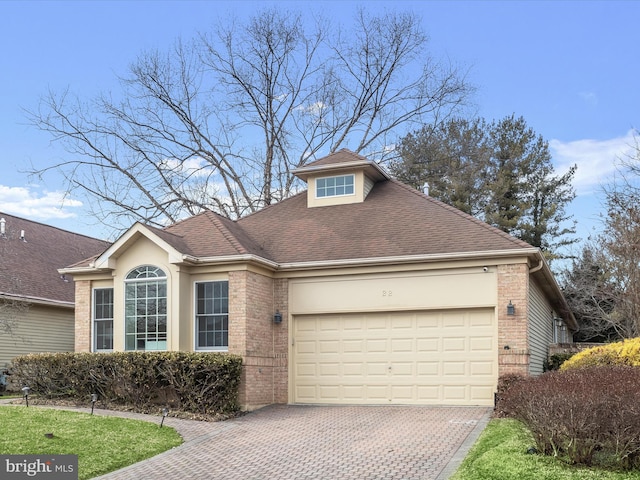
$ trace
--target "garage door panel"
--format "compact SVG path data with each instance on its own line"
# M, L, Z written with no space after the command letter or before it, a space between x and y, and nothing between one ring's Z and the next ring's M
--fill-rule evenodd
M495 373L495 364L491 362L484 362L476 361L470 363L470 374L473 376L484 375L489 376L493 376Z
M296 366L296 375L300 377L311 377L315 378L317 376L316 367L316 363L298 363Z
M434 353L439 352L441 348L439 338L418 338L416 342L417 348L417 352L426 353Z
M391 339L391 349L393 353L411 353L415 351L414 338L399 338L397 339Z
M466 376L466 362L447 362L443 364L443 374L446 376Z
M319 340L318 343L318 352L321 354L337 354L341 353L340 348L341 344L339 340Z
M395 361L397 362L393 362L389 371L394 377L400 377L402 376L414 378L415 376L415 362L401 362Z
M492 308L473 310L303 316L295 316L293 322L292 383L293 401L298 403L427 404L492 405L497 377L496 327Z
M366 363L366 373L367 377L386 377L388 374L388 368L389 364L385 361L379 362L372 361Z
M464 352L466 349L466 337L447 337L442 339L443 351L446 352Z
M470 350L475 352L484 351L491 351L495 348L494 345L494 337L470 337Z
M373 340L366 340L366 352L371 354L372 353L386 353L388 348L387 345L387 339L377 339Z
M308 354L315 354L316 352L316 346L317 342L314 340L310 340L306 341L302 341L298 342L297 348L297 352L299 355Z
M441 374L440 369L440 362L423 362L417 361L417 376L422 377L437 376Z
M452 386L448 385L443 385L443 399L445 402L450 401L456 402L464 401L467 397L467 385L456 385Z

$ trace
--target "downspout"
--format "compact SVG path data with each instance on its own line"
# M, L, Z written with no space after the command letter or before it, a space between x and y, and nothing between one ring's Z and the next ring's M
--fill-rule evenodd
M532 274L542 269L544 264L544 260L542 259L541 259L538 265L535 267L530 268L529 273Z

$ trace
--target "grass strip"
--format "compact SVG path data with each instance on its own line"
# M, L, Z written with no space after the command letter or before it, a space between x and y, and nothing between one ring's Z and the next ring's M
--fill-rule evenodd
M19 406L0 406L0 423L2 430L0 437L0 454L78 454L79 480L89 479L124 467L151 457L181 444L182 439L175 429L145 421L103 416L55 409ZM47 438L44 434L52 434L53 438Z

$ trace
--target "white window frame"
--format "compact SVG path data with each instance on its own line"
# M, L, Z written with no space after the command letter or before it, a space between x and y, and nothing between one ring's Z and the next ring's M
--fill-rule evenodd
M355 174L349 174L345 175L341 175L315 178L315 193L316 199L330 198L355 195ZM341 187L351 187L352 191L348 193L336 193L334 192ZM335 182L340 179L344 179L346 181L341 185L336 185ZM334 180L334 185L328 186L326 185L326 180ZM320 188L319 183L320 181L324 181L325 185ZM328 189L333 189L333 194L326 193ZM319 195L319 191L324 191L325 195ZM348 184L346 182L347 178L352 181Z
M126 276L124 282L124 351L167 351L169 339L169 287L168 276L162 268L151 265L140 265L129 272ZM155 314L156 318L164 316L165 324L164 340L154 340L149 337L148 319L145 320L145 348L138 348L138 344L137 331L134 335L135 349L128 348L127 339L132 335L127 330L127 324L129 320L127 313L128 301L129 299L127 295L128 285L150 283L164 281L164 286L165 296L148 297L144 297L148 303L149 298L164 299L164 306L165 310L164 315L160 313ZM146 269L146 276L131 277L137 271L143 272L141 269ZM133 318L137 318L137 313ZM145 317L149 316L148 312ZM154 346L157 348L149 348Z
M218 280L203 280L194 282L194 312L194 350L199 351L217 351L224 352L228 351L229 345L229 282L225 279ZM227 305L226 312L199 313L199 307L198 286L202 284L209 284L226 283L227 287ZM199 337L200 333L199 326L199 322L200 318L206 316L226 316L226 333L227 337L226 341L226 345L216 346L199 346Z
M113 329L114 325L114 302L113 298L114 294L114 287L97 287L92 289L91 313L92 319L91 348L93 352L109 352L113 351L114 335ZM96 316L96 308L97 304L96 297L97 292L103 290L111 290L111 317L106 317L98 319ZM107 322L111 321L111 348L98 348L97 339L97 322Z

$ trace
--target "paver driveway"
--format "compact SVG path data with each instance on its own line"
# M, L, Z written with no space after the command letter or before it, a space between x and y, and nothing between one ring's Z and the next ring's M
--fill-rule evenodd
M489 410L483 407L361 406L321 406L273 405L226 422L206 423L167 418L165 424L176 428L185 437L185 443L179 447L142 462L98 478L118 480L163 479L280 480L318 479L322 480L411 479L443 479L449 476L488 420Z

